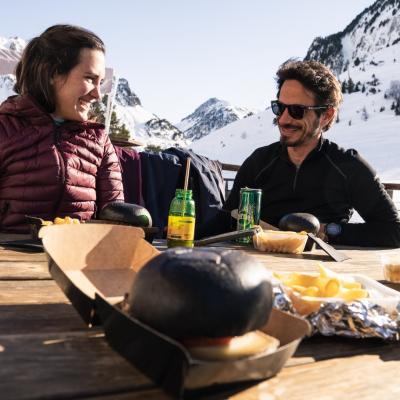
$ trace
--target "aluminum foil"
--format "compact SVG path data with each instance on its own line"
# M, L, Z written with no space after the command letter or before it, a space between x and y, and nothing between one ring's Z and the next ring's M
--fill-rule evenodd
M327 303L322 305L318 311L312 313L305 317L310 323L312 327L312 335L319 333L326 336L331 336L335 335L356 338L380 338L385 340L400 341L400 302L390 311L383 307L370 301L364 299L347 303L343 302ZM295 310L290 299L285 292L281 285L274 285L274 307L293 314L299 315Z

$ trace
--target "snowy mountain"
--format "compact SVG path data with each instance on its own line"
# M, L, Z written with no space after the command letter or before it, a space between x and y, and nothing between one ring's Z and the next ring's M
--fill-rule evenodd
M13 90L13 87L15 83L15 75L11 74L8 74L4 75L0 75L0 102L1 102L9 96L13 94L15 94Z
M17 37L9 38L4 38L0 37L0 76L14 73L15 66L19 59L25 46L27 42L22 39Z
M329 36L325 38L318 37L314 40L309 49L305 58L318 60L327 65L338 75L352 67L368 68L366 67L380 61L370 57L386 48L390 48L400 42L400 0L379 0L359 14L343 31Z
M0 47L4 50L9 50L13 53L16 54L21 55L23 50L25 47L27 43L25 40L18 37L2 38L0 36Z
M229 102L215 98L211 98L199 106L193 113L186 117L179 123L176 125L183 133L185 138L193 140L198 140L207 135L212 131L223 127L233 122L254 114L254 111L245 108L232 106Z
M164 148L172 146L177 146L187 147L187 141L183 137L182 132L168 121L159 117L143 108L140 99L131 89L128 81L123 78L119 78L113 110L116 112L116 116L120 125L124 124L125 128L129 130L131 138L137 139L147 145ZM8 38L0 38L0 103L9 96L14 95L13 87L15 83L15 67L21 56L22 52L26 45L26 41L18 37ZM106 73L105 82L102 89L103 93L110 93L112 85L112 69L107 68ZM100 104L100 109L105 111L105 106Z
M141 107L141 103L138 97L131 89L128 82L125 78L120 78L118 81L118 85L116 93L115 99L117 103L118 104L122 106L128 106L133 107L136 105L140 105Z
M119 79L115 98L114 111L115 111L120 124L124 124L129 131L134 133L133 137L148 146L163 148L174 146L186 147L188 143L184 138L182 133L178 128L171 124L168 120L160 118L156 115L148 111L143 107L139 98L131 89L127 80L123 78Z
M346 148L355 148L377 171L383 181L400 181L400 165L399 161L400 145L400 59L400 0L383 0L377 1L354 19L343 31L325 38L315 38L305 57L320 60L334 69L343 85L344 92L344 100L339 112L339 120L324 136ZM191 148L196 152L227 163L241 164L257 147L266 145L278 140L280 131L272 124L273 116L271 110L267 110L231 124L213 132L209 136L192 143Z

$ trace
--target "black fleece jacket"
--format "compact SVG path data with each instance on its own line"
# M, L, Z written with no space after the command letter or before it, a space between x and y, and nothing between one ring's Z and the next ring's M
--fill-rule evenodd
M278 142L257 149L246 159L238 172L230 195L222 208L226 211L238 208L240 187L262 188L261 219L273 225L278 225L280 218L286 214L296 212L304 212L314 214L321 223L337 222L342 226L342 233L330 241L336 244L359 246L388 246L400 247L400 220L394 204L370 165L353 149L345 150L329 140L322 138L319 144L297 168L288 157L287 149ZM354 208L366 223L349 223Z

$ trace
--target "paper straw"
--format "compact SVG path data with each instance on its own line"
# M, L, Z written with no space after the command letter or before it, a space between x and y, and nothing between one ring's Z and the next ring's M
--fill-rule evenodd
M187 190L188 184L189 174L190 170L190 166L191 160L189 156L187 159L186 166L185 179L184 186L184 190Z

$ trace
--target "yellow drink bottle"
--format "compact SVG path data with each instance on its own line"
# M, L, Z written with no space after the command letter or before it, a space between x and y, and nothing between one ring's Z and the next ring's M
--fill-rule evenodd
M171 203L169 211L168 220L167 245L169 247L175 247L179 246L188 247L193 247L195 223L195 204L192 198L192 190L177 189L174 197Z

